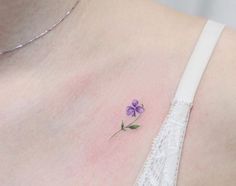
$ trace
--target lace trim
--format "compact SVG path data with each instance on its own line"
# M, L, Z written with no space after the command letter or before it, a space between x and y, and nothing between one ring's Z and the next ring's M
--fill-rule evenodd
M148 155L146 160L138 176L134 185L137 186L176 186L179 164L181 157L182 148L184 140L186 129L188 123L189 117L193 104L184 101L180 101L176 100L171 103L170 109L162 125L158 134L153 140L151 150Z

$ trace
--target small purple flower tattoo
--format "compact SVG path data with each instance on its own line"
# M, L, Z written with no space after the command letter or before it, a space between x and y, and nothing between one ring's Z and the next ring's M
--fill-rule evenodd
M127 116L134 117L134 120L130 123L126 125L125 124L122 119L121 128L121 129L114 134L109 138L111 138L121 131L126 131L127 128L132 129L136 129L141 126L137 124L134 123L140 118L140 117L144 111L145 111L144 106L143 104L139 104L139 101L135 99L134 99L131 104L132 105L127 106L126 108L126 112Z
M142 104L140 107L138 100L135 99L132 101L132 105L131 106L127 106L126 112L128 116L132 115L130 116L135 117L137 114L138 113L140 114L144 112L144 109Z

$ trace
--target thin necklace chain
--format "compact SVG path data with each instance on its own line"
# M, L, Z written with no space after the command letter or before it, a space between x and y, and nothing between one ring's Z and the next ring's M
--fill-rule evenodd
M70 10L66 12L64 16L61 18L54 24L50 27L41 33L37 35L31 39L22 43L19 44L14 47L13 47L9 49L4 50L0 50L0 55L1 55L12 52L16 50L26 46L42 37L51 31L55 28L69 16L76 7L79 4L80 0L77 0Z

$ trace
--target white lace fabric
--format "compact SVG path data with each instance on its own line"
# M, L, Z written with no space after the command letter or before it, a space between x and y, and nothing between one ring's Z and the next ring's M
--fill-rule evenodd
M153 140L151 149L136 182L135 186L172 186L176 185L178 169L181 155L181 152L184 140L185 133L192 106L192 103L189 103L181 101L175 101L171 104L169 112L166 117L163 123L157 136Z

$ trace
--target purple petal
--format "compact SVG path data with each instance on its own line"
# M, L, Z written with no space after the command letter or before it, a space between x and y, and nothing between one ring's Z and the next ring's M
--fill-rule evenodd
M139 102L137 101L139 100L134 99L132 102L132 104L135 108L137 106Z
M127 106L126 112L128 116L131 115L131 116L135 116L135 109L133 107L129 106Z
M134 109L139 113L143 113L144 112L144 108L142 106L138 106Z

